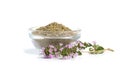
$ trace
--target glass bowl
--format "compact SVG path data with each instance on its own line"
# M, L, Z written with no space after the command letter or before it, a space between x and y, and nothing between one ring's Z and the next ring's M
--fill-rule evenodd
M29 29L29 36L31 39L34 46L39 49L43 47L46 47L50 45L56 46L60 44L58 43L63 43L63 45L66 45L70 43L74 42L80 38L81 34L80 32L82 31L80 29L76 30L68 31L43 31L37 30L36 31L37 27L33 27Z

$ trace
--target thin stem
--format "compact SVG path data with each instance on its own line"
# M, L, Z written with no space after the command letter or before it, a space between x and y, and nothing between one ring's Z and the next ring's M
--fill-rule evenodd
M112 51L113 52L115 50L108 48L107 49L101 50L98 51L103 51L103 52L106 51ZM86 53L95 52L95 51L87 51L81 50L82 53ZM96 52L97 52L97 51L96 51Z

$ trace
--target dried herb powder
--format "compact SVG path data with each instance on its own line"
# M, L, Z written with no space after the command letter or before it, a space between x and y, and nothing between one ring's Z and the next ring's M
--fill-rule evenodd
M77 37L79 36L75 36L77 34L78 33L71 30L71 29L67 27L62 24L60 24L56 22L53 22L49 24L48 25L36 28L36 30L35 30L31 33L35 36L39 36L41 38L33 39L33 43L34 43L36 47L40 48L41 47L47 47L48 45L52 45L56 46L60 43L63 43L65 45L70 43L76 40L74 40L75 39L79 38ZM73 35L74 37L74 38L73 40Z
M75 35L74 34L71 29L63 25L56 22L55 22L48 24L48 25L37 28L33 33L34 34L43 36L48 37L64 37L67 36L65 37L71 36Z
M62 24L56 23L58 22L54 22L52 23L51 23L45 26L37 28L37 30L46 31L72 31L72 30Z

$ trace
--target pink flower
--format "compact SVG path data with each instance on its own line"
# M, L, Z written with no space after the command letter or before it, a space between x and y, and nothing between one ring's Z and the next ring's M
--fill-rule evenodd
M68 48L72 48L73 46L74 45L70 44L69 43Z
M49 51L51 53L54 51L50 48Z
M78 39L76 42L77 44L81 42L79 41Z
M91 42L94 44L96 44L96 41Z
M50 54L49 54L48 58L54 58L54 55Z
M78 53L71 53L70 56L71 57L73 58L78 56Z
M63 43L59 43L60 46L63 46Z
M83 47L84 47L83 43L80 42L80 46Z
M57 50L55 47L54 49L55 53Z
M54 46L53 45L49 45L50 48L54 48Z
M62 49L64 48L60 48L60 51L64 50Z

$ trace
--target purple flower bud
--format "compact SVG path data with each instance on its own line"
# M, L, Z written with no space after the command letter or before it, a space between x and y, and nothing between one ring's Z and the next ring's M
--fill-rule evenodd
M50 48L49 51L51 53L54 51Z
M83 47L84 47L83 43L80 42L80 46Z
M91 42L94 44L96 44L96 41Z

